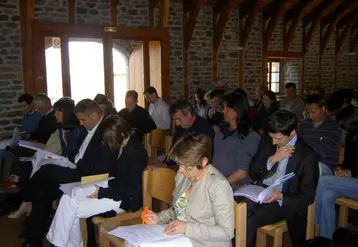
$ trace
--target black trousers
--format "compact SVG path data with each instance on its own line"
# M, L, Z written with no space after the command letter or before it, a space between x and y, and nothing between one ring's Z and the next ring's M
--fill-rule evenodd
M80 182L81 176L78 170L52 165L44 165L31 179L24 195L28 200L32 201L32 210L26 224L25 230L21 236L27 240L31 244L36 244L41 242L49 223L49 217L52 211L52 201L61 197L62 193L59 189L59 184L75 182Z
M292 243L294 247L302 247L305 241L307 220L307 211L305 212L293 213L295 212L288 212L280 207L278 202L274 202L267 204L258 204L246 198L242 197L235 197L236 202L247 202L247 247L255 247L256 233L257 229L263 226L281 221L282 220L286 220L289 234ZM291 210L294 211L294 208Z

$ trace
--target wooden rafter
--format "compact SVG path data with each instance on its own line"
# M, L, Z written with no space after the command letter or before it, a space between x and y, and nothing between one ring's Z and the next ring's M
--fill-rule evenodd
M110 19L111 25L116 26L117 26L117 7L119 0L111 0L110 5Z
M149 1L148 8L148 14L149 12L148 16L149 26L152 27L154 26L154 10L157 5L158 5L159 1L160 0L147 0Z
M168 22L170 6L170 0L162 0L161 2L160 11L160 15L159 22L160 20L159 26L162 27L166 27L168 26Z
M277 2L273 2L273 5L264 12L264 19L266 20L270 17L270 13L274 13L270 20L267 28L264 35L264 50L266 51L270 40L277 24L279 20L283 15L293 4L297 3L297 0L282 0Z
M336 50L336 54L340 51L347 37L356 21L357 21L358 17L356 14L344 28L340 36L338 38L337 36Z
M329 23L329 26L324 34L323 38L320 43L320 54L324 54L323 53L328 43L328 41L332 34L335 29L336 31L336 26L338 22L352 11L357 7L358 7L358 1L354 1L353 3L349 4L346 3L348 2L345 2L339 6L339 8L328 16L322 21L322 29L325 25L325 24Z
M74 24L76 23L76 19L75 4L76 0L68 0L68 20L70 24Z
M261 10L263 6L264 0L257 0L253 1L248 1L248 3L251 6L247 6L243 8L243 11L240 11L240 16L243 19L247 12L248 13L249 13L244 26L241 32L240 37L241 35L240 45L244 47L246 46L247 40L251 31L252 26L255 21L257 15Z
M218 49L222 38L225 26L228 21L230 17L230 13L235 3L235 0L226 0L220 11L218 20L214 19L213 21L215 26L213 34L213 49L216 50ZM215 5L213 8L213 12L215 9Z
M286 16L286 22L290 21L291 19L291 23L287 33L285 35L284 47L284 51L287 51L291 43L299 25L304 16L306 16L311 10L319 5L322 1L323 0L318 0L316 1L312 1L308 2L307 1L305 5L299 4L298 4L297 8L293 8Z
M185 21L184 30L184 47L187 48L189 47L190 43L193 33L196 22L197 17L199 13L201 7L204 1L205 0L195 0L195 1L192 8L188 10L189 14L189 18Z
M321 4L313 11L303 19L303 26L306 27L309 23L313 22L312 23L307 33L304 37L304 51L306 52L308 48L313 35L313 34L323 18L325 17L325 12L327 12L331 11L338 6L341 2L341 0L332 0L330 1L326 1Z

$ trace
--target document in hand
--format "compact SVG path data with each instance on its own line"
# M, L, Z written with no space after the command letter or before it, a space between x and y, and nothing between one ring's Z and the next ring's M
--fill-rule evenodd
M108 181L112 179L114 179L114 177L112 177L108 178L108 175L109 174L101 174L99 175L95 175L92 177L96 176L101 177L107 177L107 178L103 179L93 180L92 182L88 183L78 182L63 184L60 185L60 190L61 190L67 195L73 198L74 197L78 197L80 198L84 196L86 197L94 192L96 188L95 188L94 184L100 187L104 187L104 188L108 187Z
M234 196L242 196L247 198L257 203L262 203L272 196L275 188L281 185L285 182L291 179L296 175L292 171L292 173L287 174L277 179L273 184L266 188L256 185L249 185L238 189L234 191Z
M180 238L184 236L181 234L172 235L168 235L164 233L165 228L169 225L165 224L155 225L142 224L138 224L140 225L135 225L119 227L109 232L112 235L123 239L127 241L135 247L142 246L154 242L167 239L167 240L172 239L174 244L177 237L180 242ZM185 247L185 245L179 245Z
M18 143L18 145L29 149L36 150L34 151L42 150L44 149L44 145L41 143L37 143L21 140Z
M77 168L76 167L76 165L70 161L65 157L58 155L42 149L38 147L33 147L30 149L37 150L35 154L31 157L20 157L19 160L22 161L31 161L32 163L32 172L30 177L32 177L43 165L50 164L56 165L73 169Z

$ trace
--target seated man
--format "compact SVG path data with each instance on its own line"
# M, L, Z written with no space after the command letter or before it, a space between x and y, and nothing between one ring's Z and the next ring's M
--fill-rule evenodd
M37 111L35 111L33 105L33 101L34 97L32 95L28 94L22 94L19 98L17 102L21 104L24 115L21 124L21 130L29 133L34 132L37 130L39 123L41 119L41 114Z
M150 105L148 111L150 115L155 123L158 129L169 130L170 128L171 121L169 113L169 107L167 103L161 98L159 97L155 88L153 87L148 87L144 92L145 97L150 103Z
M281 102L281 108L289 111L294 113L297 117L299 119L300 119L305 108L305 106L304 102L297 94L296 84L292 83L288 83L285 85L286 95L286 99L282 101Z
M319 160L320 175L332 175L338 163L338 149L340 142L340 134L338 126L334 120L327 116L326 102L323 96L319 95L309 95L306 99L306 107L309 118L302 121L299 127L298 132L299 137L303 139L315 152Z
M62 193L58 189L60 184L75 182L80 181L81 177L97 174L108 173L110 169L115 162L118 156L107 147L102 144L102 138L99 126L102 121L103 117L102 111L95 101L88 99L84 99L77 104L75 108L76 115L81 125L85 127L80 132L76 149L76 155L68 158L77 165L77 169L72 169L50 164L42 166L34 175L31 179L29 184L24 192L24 199L27 203L27 205L23 203L19 210L30 210L32 201L32 209L27 222L24 232L21 236L26 239L26 246L40 246L48 223L48 218L52 211L52 200L59 198Z
M152 118L149 114L147 110L137 104L138 102L138 93L133 90L129 90L126 94L125 99L125 103L126 107L117 113L125 119L134 131L137 138L142 142L144 135L151 132L152 130L157 128L157 127Z
M173 137L173 141L172 146L182 137L188 133L193 132L204 134L208 135L212 140L215 135L214 131L212 127L208 122L208 121L203 118L195 114L195 108L187 101L182 100L178 100L170 105L169 113L171 114L172 118L176 125L175 130ZM172 168L177 169L178 167L176 164L168 160L163 161L167 166L171 166Z
M52 107L52 104L50 99L46 94L40 93L35 96L35 97L33 101L33 105L35 110L39 112L42 116L38 126L37 130L33 132L31 132L29 137L30 141L33 141L45 144L48 140L53 132L58 128L58 124L56 120L56 117L54 116L55 112Z
M281 187L277 188L272 196L262 204L257 204L250 200L240 197L235 198L237 202L246 201L248 206L247 225L247 247L254 247L256 231L259 228L266 225L275 223L282 220L286 220L290 237L294 247L301 247L305 241L307 218L307 207L314 202L319 170L316 156L313 150L306 144L298 138L295 130L297 125L297 118L295 114L284 110L279 110L270 117L269 126L269 136L265 136L260 143L259 149L250 166L249 173L255 184L270 185L277 179L289 173L294 172L295 177L285 182Z

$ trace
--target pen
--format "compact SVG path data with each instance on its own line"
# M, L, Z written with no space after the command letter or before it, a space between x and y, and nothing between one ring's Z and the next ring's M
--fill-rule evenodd
M148 206L145 206L141 216L142 222L144 224L145 224L147 220L146 215L147 214L149 209Z

